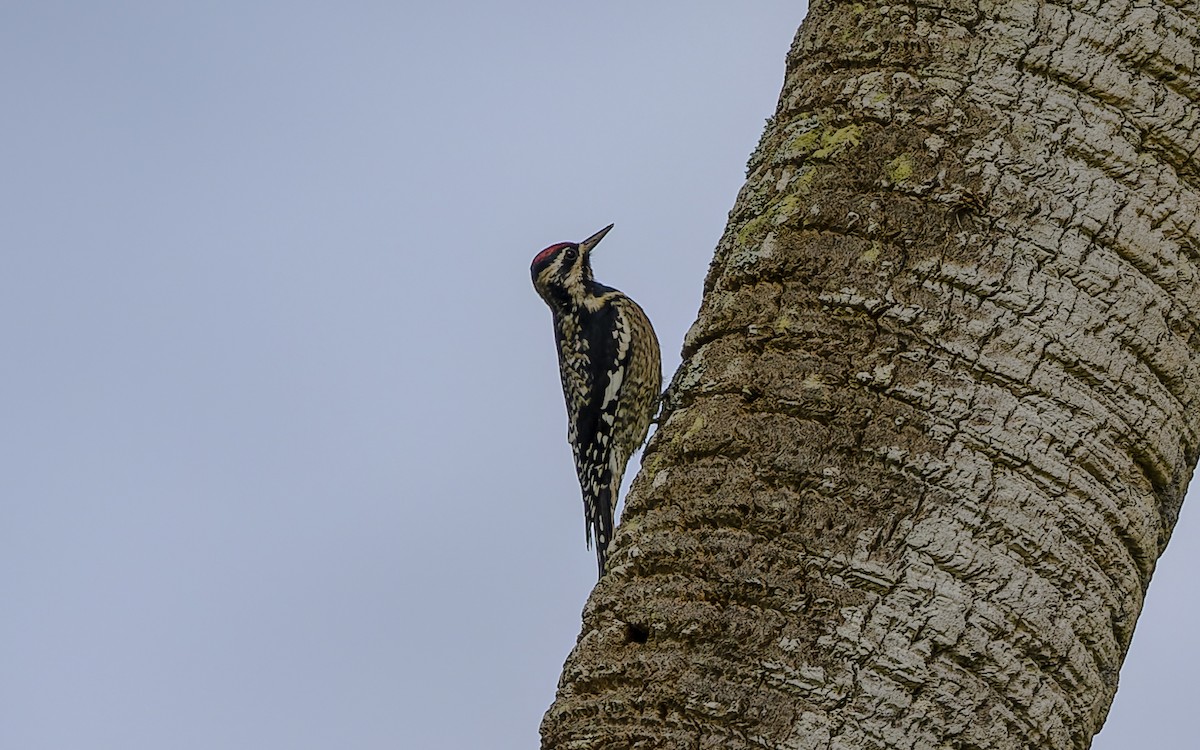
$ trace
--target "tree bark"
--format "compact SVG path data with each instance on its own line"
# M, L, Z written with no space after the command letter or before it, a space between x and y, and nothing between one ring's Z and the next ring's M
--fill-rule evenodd
M1104 721L1150 576L1172 530L1200 445L1200 77L1200 9L1195 0L933 1L921 4L815 1L790 51L779 107L763 134L707 278L704 299L614 543L611 566L585 606L582 632L542 726L543 748L1086 748Z

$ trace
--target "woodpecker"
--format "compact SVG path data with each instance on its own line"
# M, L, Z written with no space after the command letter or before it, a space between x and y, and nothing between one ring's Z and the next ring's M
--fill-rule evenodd
M594 533L599 576L604 576L608 548L613 536L615 504L629 457L644 441L656 411L661 387L661 356L657 337L642 308L622 292L594 281L589 254L612 228L611 224L580 243L564 242L549 246L536 255L530 267L535 289L551 310L558 353L560 374L568 415L568 434L583 498L586 540L590 549Z

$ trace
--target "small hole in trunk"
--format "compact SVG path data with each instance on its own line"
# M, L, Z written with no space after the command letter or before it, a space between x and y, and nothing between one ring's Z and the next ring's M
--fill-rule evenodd
M632 624L627 624L626 633L626 643L630 643L645 644L648 640L649 636L649 632L648 628L642 625Z

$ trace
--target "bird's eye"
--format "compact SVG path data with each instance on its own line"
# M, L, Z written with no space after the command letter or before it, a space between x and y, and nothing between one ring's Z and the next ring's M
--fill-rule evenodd
M576 259L577 255L577 248L573 246L570 246L565 249L564 254L565 258L572 261Z

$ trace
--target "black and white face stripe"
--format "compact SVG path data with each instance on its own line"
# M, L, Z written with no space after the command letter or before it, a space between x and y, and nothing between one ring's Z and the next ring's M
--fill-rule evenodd
M531 274L535 287L544 300L551 305L560 305L572 302L578 305L584 300L587 282L592 277L586 256L577 243L560 243L547 248L536 256L531 266Z
M613 229L612 223L579 243L565 242L552 245L539 252L531 264L531 274L535 287L544 300L553 307L571 303L578 307L588 298L592 279L590 264L590 252Z

